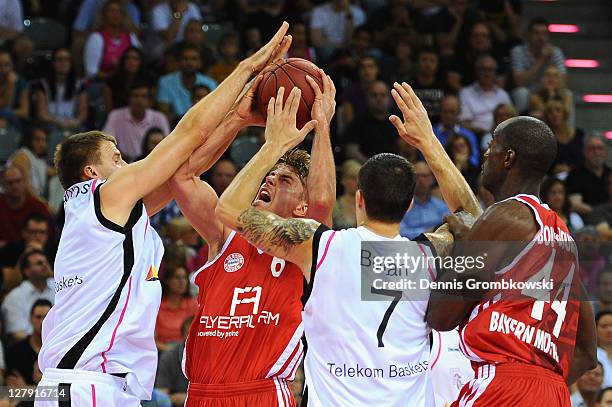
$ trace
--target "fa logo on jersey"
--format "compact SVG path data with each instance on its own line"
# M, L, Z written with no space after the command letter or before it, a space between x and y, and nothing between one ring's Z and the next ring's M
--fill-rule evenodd
M258 313L260 297L261 297L261 286L251 287L240 288L236 287L234 290L230 312L231 317L235 315L236 306L240 304L253 304L252 311L250 314L256 315Z
M242 254L238 253L230 253L226 258L224 262L224 268L226 272L230 273L235 272L241 268L244 264L244 258Z

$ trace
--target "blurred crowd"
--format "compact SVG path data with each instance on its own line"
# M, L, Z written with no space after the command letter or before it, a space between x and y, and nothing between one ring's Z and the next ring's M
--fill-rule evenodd
M552 43L545 18L523 19L521 0L60 0L2 0L0 16L0 155L1 172L0 213L0 274L2 329L0 356L1 381L10 386L34 385L41 377L35 360L41 344L41 324L62 284L81 284L77 281L53 282L52 265L63 223L63 191L53 167L53 152L59 141L76 132L100 128L116 137L125 161L131 162L146 156L169 132L187 110L216 87L244 58L267 41L285 19L289 21L293 42L288 56L308 59L326 70L338 89L337 109L331 135L337 167L338 193L333 219L335 229L355 226L355 194L360 166L368 157L381 152L395 152L415 163L417 177L414 204L401 223L401 235L412 238L439 225L448 212L431 171L415 149L401 141L388 119L394 108L389 89L394 81L410 83L428 111L435 133L486 209L494 199L480 184L480 166L496 125L518 114L536 116L548 124L558 139L558 157L539 196L567 223L579 247L582 279L592 299L597 316L600 366L580 379L571 399L576 406L595 406L598 398L612 400L612 393L599 390L612 385L612 268L610 264L612 232L612 171L606 166L607 152L604 139L576 128L573 93L567 88L564 52ZM154 401L159 405L183 405L187 383L180 370L184 339L197 303L188 276L207 261L207 246L173 203L169 205L151 220L165 240L166 252L162 271L163 297L156 334L160 357ZM262 144L263 129L249 128L240 133L223 158L204 177L220 195L240 169ZM300 374L293 389L300 398Z

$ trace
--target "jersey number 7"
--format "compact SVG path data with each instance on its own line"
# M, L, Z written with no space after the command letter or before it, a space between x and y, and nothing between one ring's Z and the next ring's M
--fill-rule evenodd
M387 326L389 319L395 308L397 304L400 300L402 296L402 291L397 290L379 289L371 287L371 293L376 294L393 297L393 299L388 307L378 328L377 333L378 347L384 347L384 344L382 338Z

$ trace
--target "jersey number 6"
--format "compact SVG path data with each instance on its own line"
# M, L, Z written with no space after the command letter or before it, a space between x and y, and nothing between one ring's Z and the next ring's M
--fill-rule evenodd
M384 347L384 344L382 338L387 326L389 319L395 308L397 304L400 300L402 296L402 291L397 290L379 289L371 287L371 293L376 294L393 297L393 299L388 307L378 328L377 333L378 347Z

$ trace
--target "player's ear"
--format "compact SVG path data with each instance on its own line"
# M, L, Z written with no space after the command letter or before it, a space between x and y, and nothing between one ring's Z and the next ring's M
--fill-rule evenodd
M308 205L307 202L303 201L294 209L293 214L296 217L301 218L305 217L308 209Z
M100 177L94 166L90 165L86 165L83 169L83 174L85 175L86 179L92 179Z
M365 209L365 203L364 198L362 192L358 189L355 194L355 199L357 207L357 208L361 209Z
M504 159L504 167L507 169L511 168L516 163L517 157L516 151L513 149L508 149L506 152Z

